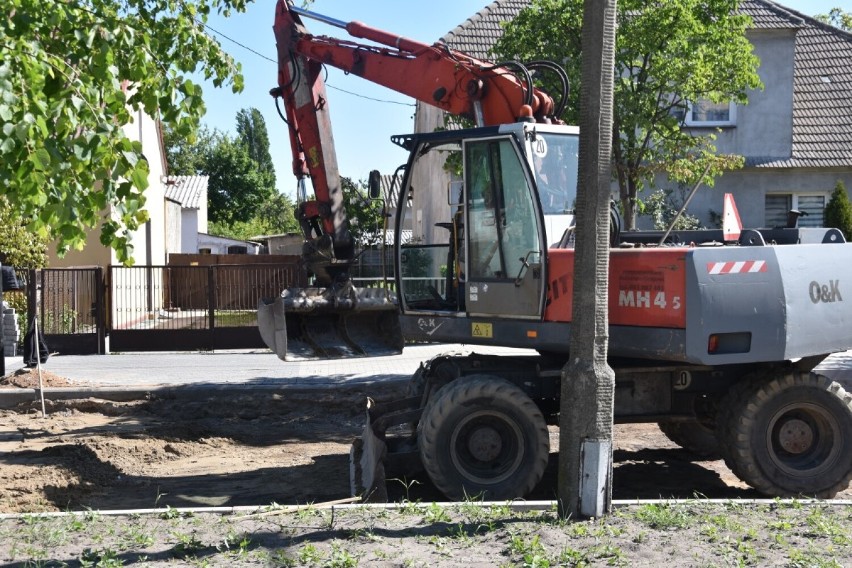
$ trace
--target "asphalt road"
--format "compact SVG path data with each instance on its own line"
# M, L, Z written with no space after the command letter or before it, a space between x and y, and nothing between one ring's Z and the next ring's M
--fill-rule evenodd
M42 368L75 383L75 387L44 389L53 398L99 397L114 400L129 400L154 391L174 396L199 396L208 391L255 389L306 389L342 386L366 385L380 381L407 381L421 363L440 353L466 349L482 353L513 354L535 353L531 351L506 348L437 344L408 346L399 356L299 362L283 362L267 350L242 350L236 351L127 353L104 355L52 355ZM852 351L831 355L817 370L829 377L842 380L847 390L852 390ZM12 407L25 400L31 400L38 392L31 389L0 389L0 407ZM23 367L22 357L6 357L6 372L11 373Z

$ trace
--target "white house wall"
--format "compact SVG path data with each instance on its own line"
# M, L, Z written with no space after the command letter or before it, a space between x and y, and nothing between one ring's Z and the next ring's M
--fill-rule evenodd
M180 203L172 200L166 199L165 204L166 247L166 256L172 253L178 253L182 252L182 237L181 233L182 219L181 221L182 212Z
M180 229L181 239L181 249L179 252L187 254L193 254L198 253L198 233L203 232L199 226L199 214L197 209L182 209L181 216L182 221Z
M717 181L714 188L701 187L690 204L690 213L698 217L705 226L711 226L709 210L721 214L724 193L730 193L734 195L740 217L744 226L748 228L757 228L766 227L768 223L765 217L765 198L768 193L795 193L824 194L827 201L838 180L843 181L846 188L852 187L852 172L845 170L828 171L824 170L782 169L777 170L749 168L727 173Z
M156 121L139 110L134 114L134 122L124 127L125 134L132 140L140 141L149 166L149 185L145 192L146 201L145 206L150 218L146 227L144 225L132 234L133 256L136 264L165 264L166 243L165 238L165 211L163 205L165 197L165 191L163 182L166 170L161 149L161 141ZM117 259L113 253L113 263L117 263Z
M793 121L793 62L795 55L795 30L753 30L746 34L754 47L754 53L760 60L758 72L764 88L748 92L749 104L736 108L736 126L717 131L716 146L719 154L734 154L763 159L788 159L792 153Z

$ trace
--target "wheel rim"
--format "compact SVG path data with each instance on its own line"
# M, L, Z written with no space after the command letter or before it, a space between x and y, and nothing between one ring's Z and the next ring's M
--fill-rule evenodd
M450 452L453 464L458 472L471 482L487 485L497 484L507 479L515 473L522 462L524 453L524 439L518 424L507 415L495 410L483 410L468 415L454 428L450 442Z
M823 407L808 403L799 403L786 406L778 410L771 418L767 432L767 445L772 463L786 473L797 477L817 475L830 469L840 454L840 425L834 416Z

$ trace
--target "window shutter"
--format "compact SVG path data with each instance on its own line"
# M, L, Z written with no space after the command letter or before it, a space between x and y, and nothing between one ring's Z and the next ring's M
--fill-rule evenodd
M824 227L824 219L825 197L821 195L798 196L798 210L809 214L799 218L799 227Z
M786 226L787 220L787 213L792 207L792 195L788 194L767 194L765 197L765 226L770 228Z

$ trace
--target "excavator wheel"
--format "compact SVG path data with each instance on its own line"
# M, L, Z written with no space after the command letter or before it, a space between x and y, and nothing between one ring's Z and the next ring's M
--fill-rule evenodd
M765 378L734 387L723 404L724 411L719 415L720 441L726 463L742 480L762 493L772 496L811 496L828 499L848 487L852 474L852 396L836 382L815 373L793 371L780 376Z
M702 458L717 458L720 454L719 444L714 429L708 427L697 420L678 422L661 422L657 425L667 438L682 448Z
M538 407L523 390L506 380L488 375L472 375L455 380L443 388L426 406L419 428L419 441L421 461L434 484L450 499L458 500L473 497L494 501L526 496L541 479L548 462L549 436L544 418Z

